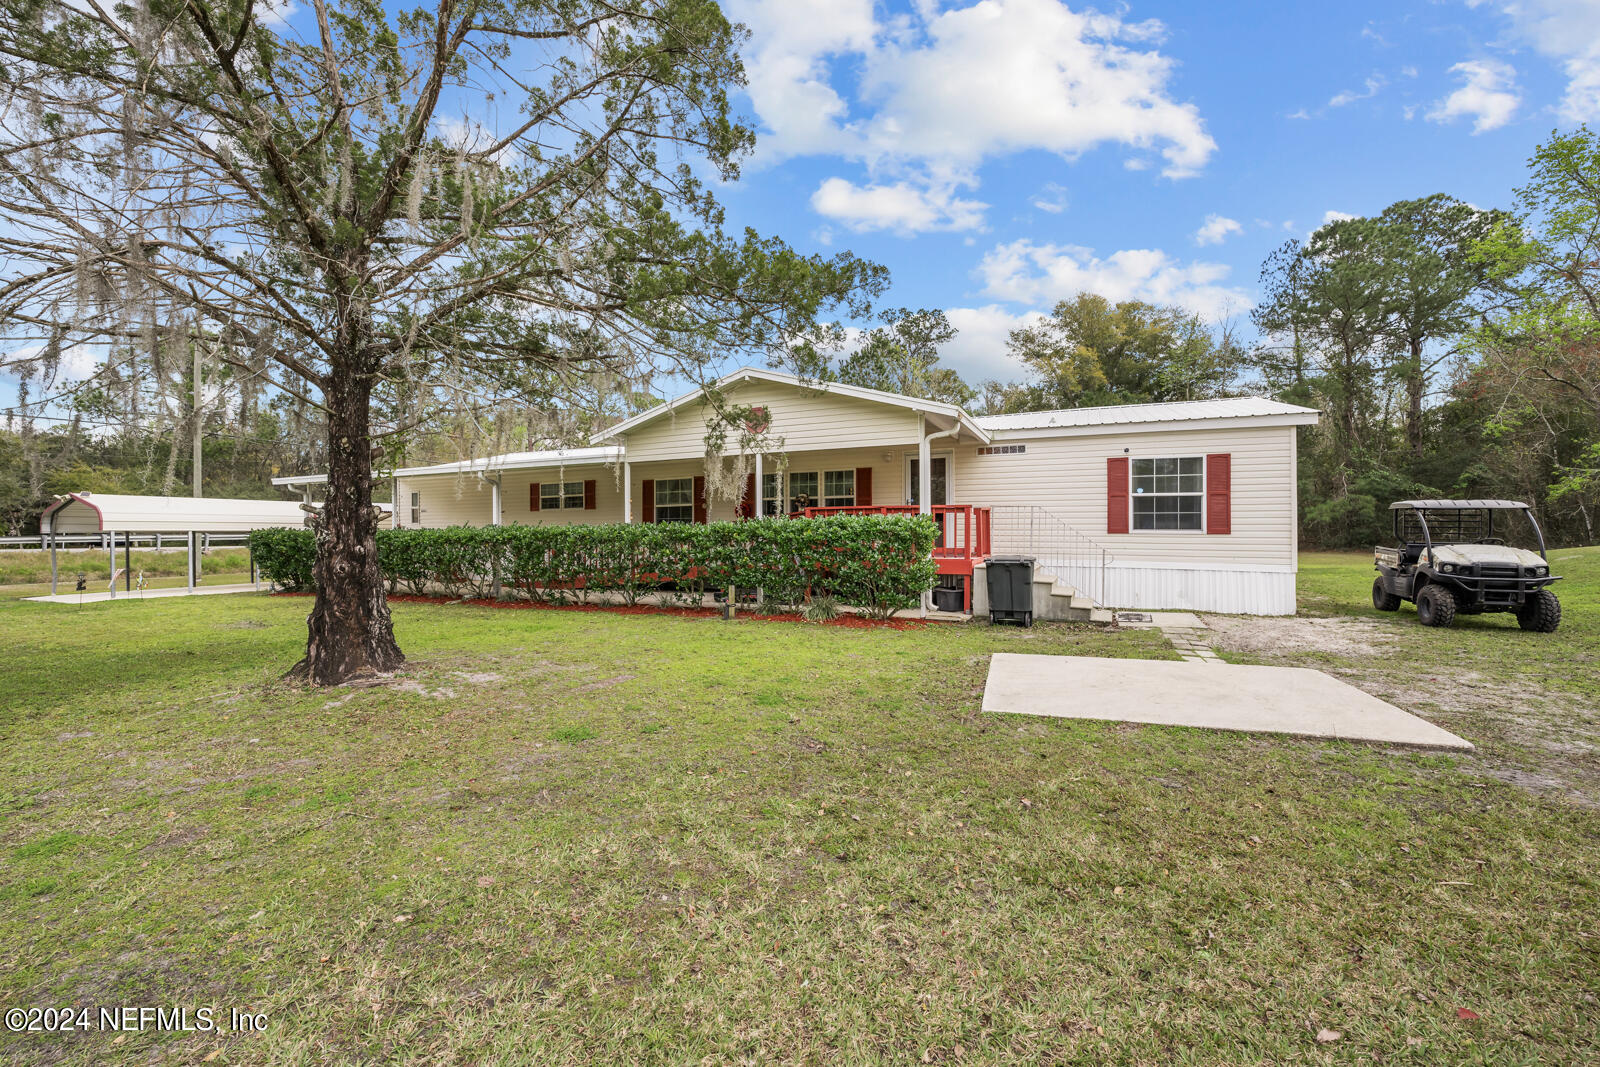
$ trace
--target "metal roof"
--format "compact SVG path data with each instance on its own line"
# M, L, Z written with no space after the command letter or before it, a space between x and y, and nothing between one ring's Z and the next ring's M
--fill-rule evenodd
M619 462L622 457L622 449L615 446L592 447L508 453L469 460L462 460L426 466L413 467L381 472L377 477L475 473L514 469L532 469L594 463ZM328 476L324 473L274 478L272 484L295 487L325 483Z
M1443 499L1422 499L1393 502L1390 506L1391 510L1406 508L1429 510L1476 509L1527 509L1530 505L1519 501L1492 499L1465 499L1461 500Z
M247 499L141 496L82 492L66 494L45 510L43 517L48 527L65 508L85 508L97 518L99 530L130 533L245 532L256 529L303 526L305 515L298 503Z
M1239 397L1194 401L1087 407L979 417L975 420L987 429L993 431L1094 427L1221 419L1252 419L1289 417L1294 424L1315 424L1318 414L1316 410L1261 397Z

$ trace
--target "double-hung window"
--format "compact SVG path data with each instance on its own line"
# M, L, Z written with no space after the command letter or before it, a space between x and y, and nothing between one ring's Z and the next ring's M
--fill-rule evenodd
M1132 464L1132 530L1137 531L1203 531L1204 488L1204 457L1169 458L1133 459Z
M577 509L584 509L584 482L572 482L542 483L540 487L540 510Z
M688 478L656 479L654 494L654 521L658 523L673 522L693 523L694 519L693 494L693 478Z
M412 526L420 525L422 508L421 503L420 492L412 492L410 495L410 522Z
M777 516L786 512L783 499L782 484L783 475L779 473L764 473L762 480L762 503L761 514L765 516Z
M819 478L817 472L789 473L789 486L790 510L797 510L807 507L814 507L820 505Z
M852 468L846 470L825 472L823 480L823 505L827 507L844 507L853 506L855 502L855 472Z

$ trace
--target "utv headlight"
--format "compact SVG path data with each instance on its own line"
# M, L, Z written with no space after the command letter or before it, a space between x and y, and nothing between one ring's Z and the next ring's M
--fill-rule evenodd
M1456 569L1456 565L1452 563L1445 563L1441 565L1441 571L1447 573L1453 573Z
M1535 576L1545 576L1548 572L1548 566L1536 566L1528 568L1528 573Z

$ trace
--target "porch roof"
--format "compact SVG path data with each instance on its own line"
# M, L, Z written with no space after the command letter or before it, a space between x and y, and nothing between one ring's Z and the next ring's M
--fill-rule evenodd
M622 448L614 446L592 447L516 452L424 466L402 468L376 473L377 477L405 477L425 475L456 474L532 469L588 464L619 462L622 458ZM273 485L297 487L327 482L326 473L272 478Z
M925 415L936 430L949 430L959 428L984 444L990 443L991 435L980 422L955 405L835 382L812 381L781 372L746 366L726 374L715 383L719 389L746 381L762 381L898 407ZM699 388L634 416L600 433L599 439L622 437L656 419L703 397L707 389Z

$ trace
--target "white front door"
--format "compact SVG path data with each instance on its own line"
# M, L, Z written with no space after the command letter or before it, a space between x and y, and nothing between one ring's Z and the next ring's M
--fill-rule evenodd
M950 504L950 472L953 454L949 451L931 453L931 503L938 505ZM917 453L906 453L906 503L910 505L920 504L920 467Z

